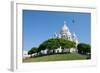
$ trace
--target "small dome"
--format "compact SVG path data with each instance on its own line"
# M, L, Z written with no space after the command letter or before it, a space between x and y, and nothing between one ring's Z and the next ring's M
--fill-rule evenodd
M74 33L73 32L73 37L76 38L77 38L76 34Z
M68 30L67 34L70 36L71 36L71 34Z

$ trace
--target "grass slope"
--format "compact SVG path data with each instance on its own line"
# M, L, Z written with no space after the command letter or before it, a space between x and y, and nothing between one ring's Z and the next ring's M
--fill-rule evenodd
M70 60L84 60L88 57L87 56L78 54L77 53L73 53L71 54L56 54L43 56L39 57L35 57L31 58L23 59L23 62L39 62L52 61L57 61Z

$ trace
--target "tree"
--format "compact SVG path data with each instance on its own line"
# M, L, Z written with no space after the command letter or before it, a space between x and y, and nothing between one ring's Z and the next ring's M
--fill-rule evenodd
M42 50L48 49L49 50L48 53L54 53L54 50L60 47L61 45L62 49L66 48L70 48L69 49L73 47L75 47L75 42L70 41L63 38L52 38L50 39L49 39L45 41L41 44L40 45L38 49L38 53L39 52ZM53 52L50 52L51 49Z
M33 53L37 53L37 51L38 49L35 47L31 48L28 52L29 55L31 55L31 58Z
M77 50L78 48L78 53L85 54L87 54L91 52L91 46L89 44L81 43L79 45L78 43Z
M58 40L56 38L52 38L50 39L49 39L45 41L41 44L40 45L38 49L38 53L39 52L42 50L48 49L48 53L51 54L49 53L54 53L54 50L60 47L59 44ZM50 50L53 50L53 52L50 52Z
M64 49L68 49L70 52L70 48L75 48L76 43L72 41L66 40L68 39L61 38L60 37L59 42L62 48L62 52Z

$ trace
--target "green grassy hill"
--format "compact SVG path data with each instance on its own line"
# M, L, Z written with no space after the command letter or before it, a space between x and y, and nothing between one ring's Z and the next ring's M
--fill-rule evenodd
M87 56L85 55L81 55L76 53L72 53L70 54L56 54L43 56L39 57L35 57L31 58L23 59L23 62L39 62L52 61L58 61L71 60L86 60Z

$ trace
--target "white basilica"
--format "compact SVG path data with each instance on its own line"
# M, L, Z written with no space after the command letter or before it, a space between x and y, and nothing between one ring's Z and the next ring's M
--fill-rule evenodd
M67 26L66 21L64 21L64 25L63 26L58 34L56 33L54 34L54 38L64 38L68 40L73 41L76 43L76 47L77 45L79 42L79 41L75 33L72 34Z

